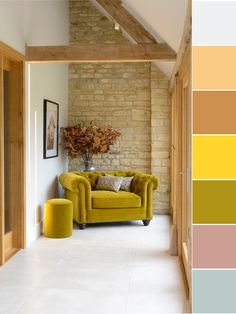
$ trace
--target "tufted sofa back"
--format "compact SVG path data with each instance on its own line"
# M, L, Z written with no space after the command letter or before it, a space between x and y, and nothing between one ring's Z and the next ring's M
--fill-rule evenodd
M134 180L132 181L131 190L132 191L137 188L136 182L138 178L139 180L137 181L145 181L146 179L147 174L142 174L138 172L132 171L108 171L104 172L73 172L73 173L84 177L90 182L92 190L95 188L99 176L107 174L116 176L129 177L134 177ZM154 184L154 188L157 188L158 183L155 177L151 176L152 180Z

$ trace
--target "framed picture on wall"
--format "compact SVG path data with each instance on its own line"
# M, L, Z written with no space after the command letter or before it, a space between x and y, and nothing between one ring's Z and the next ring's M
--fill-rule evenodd
M58 127L59 121L59 104L54 102L47 99L44 99L44 132L43 157L44 159L57 157L58 155L58 141L59 133L58 135L59 125Z

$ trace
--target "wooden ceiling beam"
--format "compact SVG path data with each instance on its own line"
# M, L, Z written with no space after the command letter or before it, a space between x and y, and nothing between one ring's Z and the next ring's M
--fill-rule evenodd
M71 63L94 62L141 62L159 60L172 61L176 59L176 53L167 44L146 44L142 45L130 44L124 44L114 45L110 44L106 45L66 46L30 46L26 47L26 61L33 63Z
M96 1L111 17L113 19L139 44L150 43L154 44L157 43L155 38L143 27L141 23L122 6L122 1L118 0L96 0Z

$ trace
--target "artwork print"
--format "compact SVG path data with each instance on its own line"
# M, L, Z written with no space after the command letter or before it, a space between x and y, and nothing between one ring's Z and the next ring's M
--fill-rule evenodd
M58 155L58 132L59 126L58 128L59 112L59 104L49 100L45 99L44 100L44 159L49 158L57 157Z

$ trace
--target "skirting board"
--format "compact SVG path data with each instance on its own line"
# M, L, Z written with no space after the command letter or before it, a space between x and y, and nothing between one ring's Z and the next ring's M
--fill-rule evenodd
M40 222L40 223L36 225L32 228L28 230L26 230L26 248L33 242L38 238L39 238L42 233L43 227L43 222Z
M177 229L176 225L172 225L171 229L170 244L170 255L172 256L176 256L178 255L177 248Z

